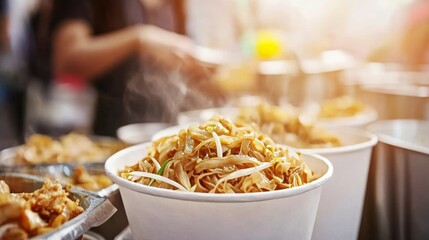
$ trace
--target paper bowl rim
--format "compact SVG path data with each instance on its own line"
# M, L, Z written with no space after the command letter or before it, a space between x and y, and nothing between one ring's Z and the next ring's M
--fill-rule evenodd
M341 131L345 133L350 136L358 136L366 139L367 140L357 143L343 146L323 148L298 148L298 151L305 153L324 154L345 153L357 151L373 147L378 143L378 137L374 134L370 132L363 130L350 128L344 127L346 128L329 129L331 130L339 132Z
M227 202L231 203L264 201L290 197L304 193L320 187L330 179L333 173L333 167L331 162L326 158L316 154L302 154L308 157L315 158L320 161L322 161L327 167L327 172L314 181L304 185L296 187L285 189L266 192L248 193L229 193L225 194L213 193L204 193L186 192L147 186L126 180L118 176L117 172L113 172L116 170L114 163L129 154L138 151L146 152L141 148L145 148L151 144L151 142L145 143L129 147L118 152L108 158L105 164L105 168L106 174L112 181L120 186L120 189L124 188L144 194L165 198L180 200L202 202Z
M398 137L386 134L381 132L380 129L381 126L391 125L399 123L403 123L410 124L414 123L419 124L428 124L429 126L429 121L412 119L396 119L392 120L386 120L378 121L374 123L369 125L366 129L371 132L372 132L378 137L380 142L386 144L391 145L396 147L426 154L429 154L429 147L428 147L414 143L412 143Z

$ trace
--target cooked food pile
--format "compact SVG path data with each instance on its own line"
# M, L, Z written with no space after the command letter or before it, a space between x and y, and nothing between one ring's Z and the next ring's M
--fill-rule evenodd
M283 144L298 148L336 147L342 145L338 137L322 129L309 124L304 124L298 115L293 113L288 113L279 107L266 104L261 104L255 107L245 107L241 109L235 121L238 126L249 126L271 137L276 143Z
M31 193L11 193L8 186L4 181L0 181L0 239L4 240L9 239L25 239L46 233L58 227L82 213L84 210L79 204L79 200L73 201L68 196L68 191L62 187L60 183L53 183L47 179L41 189L39 189Z
M111 185L112 181L104 174L92 174L88 173L88 172L84 166L80 165L74 170L72 177L69 180L71 185L85 189L91 191L96 191L107 187Z
M123 171L118 172L120 177L141 184L163 188L194 192L215 193L244 193L280 190L303 185L316 179L313 173L301 159L300 154L276 145L270 138L256 131L249 126L237 126L225 118L219 116L212 119L207 123L181 130L178 134L162 138L154 142L148 150L148 154L135 165L126 167Z
M347 117L351 117L356 115L364 111L365 107L363 103L349 96L344 96L336 98L325 101L321 106L321 109L319 115L320 118L330 118Z
M71 133L62 137L58 140L55 140L49 136L37 134L33 135L28 139L27 143L18 150L16 157L16 164L33 164L54 163L77 162L93 162L105 160L107 157L127 146L121 142L96 142L92 140L85 135L75 133Z

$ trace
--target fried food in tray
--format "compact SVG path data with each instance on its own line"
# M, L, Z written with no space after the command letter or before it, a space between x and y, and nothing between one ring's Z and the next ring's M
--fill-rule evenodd
M53 164L49 165L44 164L44 165L21 166L7 167L0 167L0 172L7 173L22 173L34 175L44 177L53 180L57 179L64 183L72 185L89 191L96 192L100 190L104 189L112 185L112 181L105 175L104 169L104 165L100 164L87 164L83 165L81 164L77 165L67 164Z
M70 184L74 186L82 188L86 190L93 191L97 191L105 188L111 185L112 185L112 181L103 173L99 174L90 174L86 168L82 165L80 165L75 168L71 177L72 178L68 178Z
M311 124L307 124L302 121L298 114L292 113L288 113L279 107L266 104L261 104L254 107L242 107L235 121L238 126L249 126L271 137L277 144L285 144L297 148L311 148L336 147L341 145L340 139L336 136L323 129L318 128Z
M125 143L118 141L111 141L94 140L85 135L74 133L70 133L70 134L63 136L58 140L56 140L48 136L39 134L32 135L23 146L19 147L16 153L15 162L18 165L28 165L54 163L72 163L95 162L103 161L112 154L126 147Z
M58 182L53 182L46 180L41 188L29 193L11 193L8 185L2 180L0 180L0 239L26 239L49 232L82 213L84 210L79 204L79 200L73 200L68 197L68 189L63 188Z

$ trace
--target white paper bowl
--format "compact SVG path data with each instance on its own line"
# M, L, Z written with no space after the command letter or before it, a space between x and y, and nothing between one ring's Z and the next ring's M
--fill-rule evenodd
M377 136L368 132L355 129L332 129L329 131L337 134L340 138L344 146L332 148L308 149L300 149L304 153L317 153L330 160L335 169L335 173L329 182L324 186L318 210L312 240L319 240L344 239L357 239L361 220L365 193L372 150L377 142Z
M206 122L212 118L215 114L219 114L228 119L233 120L236 118L240 110L239 108L235 107L221 107L219 108L213 108L194 110L179 113L177 119L178 125L186 125L192 123L199 123Z
M363 128L367 125L377 120L379 114L373 108L367 107L365 110L355 116L347 117L343 117L324 119L318 119L316 123L318 126L326 128L352 127L359 128ZM215 114L219 114L231 120L235 120L235 119L240 111L240 108L234 107L222 107L220 108L211 108L199 110L195 110L184 112L179 113L177 119L178 125L187 125L191 123L199 123L206 122L212 118Z
M344 117L325 119L319 119L316 124L321 127L327 128L344 127L348 127L363 128L367 125L377 120L378 116L378 113L372 108L366 108L365 110L355 116L348 117Z
M122 170L125 166L134 164L147 154L146 147L151 143L146 143L127 148L113 155L106 161L105 168L107 174L114 182L118 184L134 239L203 239L207 240L216 239L310 239L312 232L322 185L331 177L333 170L332 166L328 160L320 156L314 155L303 155L304 160L315 172L320 178L306 185L289 189L269 192L240 194L216 194L183 192L146 186L128 181L118 176L118 170Z
M152 137L151 141L154 141L163 137L165 137L173 135L179 133L180 130L189 128L189 126L193 125L197 126L200 124L198 123L187 123L189 124L178 125L169 127L155 133Z
M154 134L159 131L170 126L172 124L155 122L156 123L139 123L127 125L121 127L117 129L117 137L121 140L125 142L133 145L150 141L153 135Z
M335 169L335 173L331 180L324 188L317 216L313 237L314 240L324 239L357 239L361 218L367 181L368 173L372 150L377 142L377 137L371 133L361 130L346 128L339 128L335 129L328 129L328 131L338 135L344 146L332 148L304 149L298 150L307 153L314 153L322 155L331 161ZM182 129L186 129L189 125L183 125L167 128L155 134L152 140L158 139L162 137L173 135Z

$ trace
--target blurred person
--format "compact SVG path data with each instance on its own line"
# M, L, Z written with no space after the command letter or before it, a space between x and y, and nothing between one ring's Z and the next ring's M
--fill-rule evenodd
M402 31L400 34L396 43L397 51L393 57L394 58L401 63L412 66L416 66L429 63L429 0L416 0L404 9L402 13L403 17Z
M415 0L409 4L401 7L392 19L391 26L391 32L384 41L382 45L374 51L370 57L370 61L389 62L398 63L406 65L409 68L419 70L419 67L429 63L429 0Z
M25 90L25 80L22 75L24 66L22 62L16 47L22 28L20 28L21 13L25 12L25 9L21 7L24 0L0 0L0 127L0 149L17 145L22 139L23 120L24 108L23 102ZM33 0L25 0L27 4Z
M1 53L5 51L5 49L8 49L9 47L8 32L8 20L7 5L7 1L5 0L0 0L0 51Z
M156 11L170 11L163 17L159 17L173 30L172 12L170 7L171 1L155 0L53 0L41 0L38 14L34 16L32 23L33 37L36 41L33 49L30 68L34 75L46 81L66 75L72 75L90 82L97 89L98 99L95 116L94 129L95 134L104 135L114 135L117 128L133 121L161 121L168 105L162 103L163 99L152 99L159 97L154 91L165 91L168 89L151 89L142 78L150 67L167 72L175 72L179 70L195 81L189 84L209 84L205 80L210 73L198 60L193 57L194 44L189 38L153 25L148 24ZM124 106L124 100L128 97L126 93L128 81L133 78L138 78L142 83L138 84L146 93L136 97L132 97L132 106ZM138 118L130 116L130 112L143 112L144 117L138 114ZM164 81L165 75L157 81ZM142 61L146 67L141 67Z
M198 63L192 56L194 46L190 39L172 32L167 31L152 25L145 25L133 23L127 25L123 20L125 12L118 11L124 4L132 4L133 1L111 1L111 3L95 1L65 1L55 1L53 8L54 15L53 56L54 75L60 75L64 73L74 73L86 79L95 79L111 67L133 53L137 53L144 59L148 59L168 69L174 69L179 65L182 70L192 72L200 70ZM118 21L112 20L117 17ZM93 8L91 13L89 8ZM65 9L65 15L58 13L64 13Z
M14 134L11 127L9 104L8 103L8 88L5 82L2 71L0 74L0 125L9 127L0 127L0 150L6 147L9 147L8 139L12 138L13 134ZM8 24L7 1L5 0L0 0L0 57L2 60L4 52L6 52L9 44L8 39L8 27L7 29ZM0 61L0 69L4 68L3 67L2 61Z

